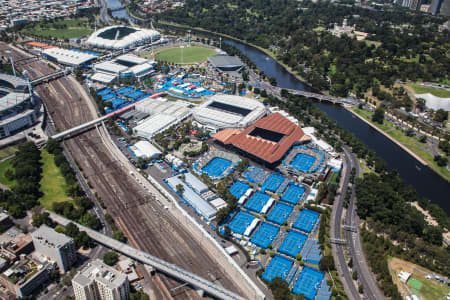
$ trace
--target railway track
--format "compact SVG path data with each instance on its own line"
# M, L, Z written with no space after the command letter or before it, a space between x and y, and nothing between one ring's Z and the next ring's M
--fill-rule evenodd
M179 221L163 208L154 198L163 196L145 190L125 169L122 162L116 159L113 153L104 143L104 129L93 129L65 141L65 146L80 166L89 183L106 205L109 213L115 218L120 218L126 226L126 231L136 243L138 247L154 255L195 273L228 289L242 295L239 286L217 262ZM81 91L72 89L73 78L64 77L35 88L44 102L57 128L61 130L68 129L94 119L96 114L90 110L88 104L89 100ZM31 80L54 72L52 68L42 61L32 61L28 64L17 66L20 71L27 70ZM187 286L177 289L171 296L176 299L199 299L200 297L194 290ZM180 283L162 274L159 277L168 290L178 287ZM12 50L14 59L22 59L27 57L22 53ZM0 54L9 47L4 44L0 43Z

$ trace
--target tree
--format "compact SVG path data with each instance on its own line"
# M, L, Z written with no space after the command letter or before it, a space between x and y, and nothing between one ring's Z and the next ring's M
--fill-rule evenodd
M104 263L110 266L114 266L119 260L119 257L117 253L113 251L112 251L105 253L103 259Z
M377 107L372 117L372 121L376 122L380 124L383 124L384 118L384 109L381 107Z
M440 109L436 111L434 115L434 120L438 122L443 122L448 119L448 112L442 109Z
M319 269L323 271L333 270L334 268L334 261L332 256L330 255L326 255L322 257L319 263Z
M112 239L113 238L123 243L126 243L127 239L123 232L119 230L114 230L112 235Z
M178 184L177 186L176 184L176 192L180 195L182 195L184 191L184 188L182 184Z
M358 278L358 274L356 270L354 272L353 270L352 278L353 280L357 280Z
M426 226L424 230L424 232L423 236L424 240L431 243L439 246L442 245L443 241L442 229L436 226Z
M276 300L289 300L291 295L291 294L288 283L284 280L279 277L276 277L272 279L272 280L268 285L272 292L275 299Z
M141 290L138 291L134 293L130 293L130 300L148 300L150 299L148 295L144 292Z

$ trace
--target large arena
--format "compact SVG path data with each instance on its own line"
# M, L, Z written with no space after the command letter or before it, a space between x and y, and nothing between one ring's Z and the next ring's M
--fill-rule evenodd
M91 47L114 50L119 50L129 48L154 42L160 40L160 33L157 31L149 29L144 29L132 27L120 26L110 26L101 29L95 32L90 36L86 42Z
M33 98L29 88L28 82L22 78L0 73L0 138L4 138L11 135L25 127L33 125L37 119L37 112Z
M242 128L248 126L266 114L266 107L260 102L247 98L238 96L226 95L214 95L207 101L195 108L193 113L196 123L201 127L203 127L212 132L216 132L221 129L226 128Z

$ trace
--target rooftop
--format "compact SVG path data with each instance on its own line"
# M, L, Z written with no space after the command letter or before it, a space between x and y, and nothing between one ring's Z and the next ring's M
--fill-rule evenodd
M282 115L278 113L274 113L257 121L239 133L232 129L226 129L212 136L213 138L225 144L231 144L236 147L271 164L280 160L295 142L299 142L308 137L304 133L302 129Z
M41 244L45 244L48 247L60 248L73 240L69 237L61 233L56 232L56 231L49 227L45 225L41 225L37 230L32 233L33 241L37 241Z
M221 55L217 55L210 58L209 57L209 62L215 66L220 68L223 67L238 67L243 66L243 62L237 57L235 56Z
M127 280L127 276L121 272L105 264L99 259L95 259L90 263L73 278L73 281L82 286L90 285L93 281L97 281L107 286L112 289L122 285Z

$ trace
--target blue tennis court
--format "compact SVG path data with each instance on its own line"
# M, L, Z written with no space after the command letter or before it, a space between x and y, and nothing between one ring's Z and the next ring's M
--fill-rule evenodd
M318 219L320 215L319 213L307 209L303 209L300 214L293 226L294 228L299 229L305 232L311 232L311 231L317 222Z
M111 92L113 90L109 88L104 88L104 89L97 91L97 95L102 96L107 94Z
M133 88L129 86L124 86L126 87L122 87L116 90L116 92L122 95L125 94L127 94L134 91L134 89Z
M276 174L271 174L264 182L262 185L262 190L268 190L272 192L275 192L284 180L284 177L280 175Z
M277 203L277 204L272 210L266 219L274 223L281 225L284 221L288 219L289 215L292 213L293 207L289 205L282 203Z
M229 189L232 195L238 199L242 197L245 193L248 190L249 186L247 183L240 181L236 181L231 187L230 189Z
M287 190L283 195L281 199L283 201L287 202L291 204L292 204L296 205L303 195L305 191L305 189L303 186L295 184L291 184Z
M258 213L262 210L265 204L269 201L270 197L269 195L260 192L256 192L250 199L246 204L244 207L247 209L251 210Z
M249 182L255 183L259 183L263 182L264 178L265 178L266 174L264 170L260 168L252 166L249 166L243 175Z
M136 99L140 97L145 93L141 92L143 91L138 90L134 91L125 95L127 97L132 99Z
M128 102L128 101L125 100L121 98L116 98L112 100L112 105L113 109L116 109L122 105Z
M321 271L305 266L298 279L292 291L295 294L303 294L309 300L313 300L319 288L323 278L325 274Z
M251 242L261 248L262 248L266 249L272 242L276 237L280 229L278 226L273 225L269 223L264 222L260 227L258 230L251 239L250 242Z
M247 228L251 223L255 217L249 213L241 211L236 215L230 223L229 226L230 230L234 232L239 234L243 234Z
M284 240L282 244L278 249L279 252L290 256L295 257L301 250L304 244L307 239L307 236L301 233L294 231L290 231Z
M102 95L101 97L103 101L107 101L112 99L116 97L116 94L112 93L108 93L110 94Z
M217 177L223 174L225 171L232 163L231 161L220 157L215 157L209 161L202 169L202 171L206 172L210 177Z
M269 282L271 282L273 278L278 277L282 278L284 280L288 274L290 269L292 268L293 263L294 262L284 257L277 255L275 255L266 269L262 276L262 278L268 281Z
M314 163L315 163L316 159L315 157L302 153L298 153L290 163L290 167L298 170L304 172L309 172Z

